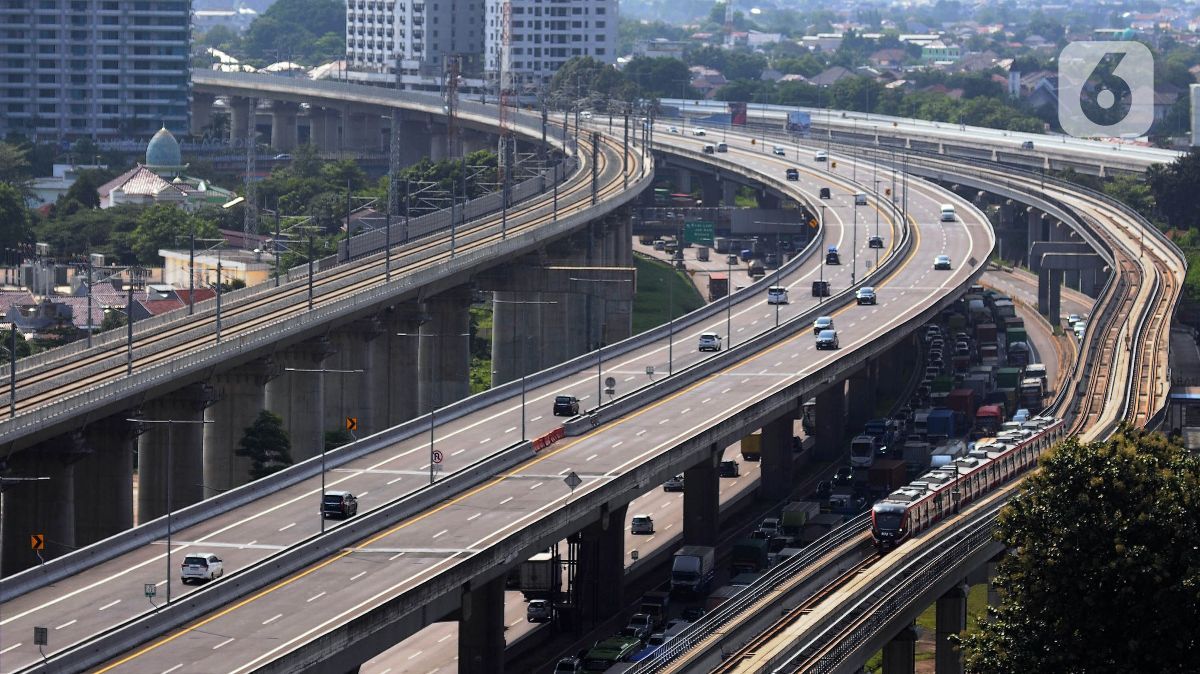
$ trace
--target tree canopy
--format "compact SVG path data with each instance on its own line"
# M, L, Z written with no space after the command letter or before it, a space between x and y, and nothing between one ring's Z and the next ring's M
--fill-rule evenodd
M1032 672L1194 672L1200 657L1200 485L1200 461L1166 436L1124 427L1111 440L1087 443L1071 438L1054 449L1040 462L1041 469L1024 482L1020 496L1001 513L997 534L1013 553L1002 559L996 580L1003 602L981 624L980 631L964 638L967 670L977 674Z
M290 453L290 441L281 417L267 410L261 410L251 426L247 428L235 452L238 456L251 458L250 474L253 479L258 479L282 470L294 463Z
M1189 153L1179 158L1170 164L1154 164L1147 170L1147 179L1160 212L1171 227L1182 229L1192 229L1200 227L1200 212L1195 207L1195 196L1200 189L1200 152L1194 149Z
M28 215L22 194L11 184L0 182L0 243L5 247L12 247L18 244L25 244L32 242L32 232Z
M249 58L270 61L289 60L313 65L345 56L344 36L346 27L345 3L334 0L277 0L251 24L242 42L242 49ZM227 40L228 36L217 36Z
M170 204L158 204L144 208L138 215L135 227L130 238L132 250L139 261L145 264L161 264L161 258L158 253L159 249L176 248L188 245L190 235L194 231L197 238L210 239L219 237L220 232L212 222L198 217Z

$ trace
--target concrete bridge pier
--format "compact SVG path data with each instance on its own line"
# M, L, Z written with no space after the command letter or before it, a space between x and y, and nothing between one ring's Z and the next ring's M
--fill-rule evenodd
M321 152L339 151L342 147L340 129L340 112L334 109L311 106L309 112L310 125L309 142Z
M722 183L722 205L731 208L735 205L736 196L740 186L737 183L730 180L724 180Z
M211 124L214 104L216 99L216 95L197 92L193 91L192 96L190 130L191 134L197 136L203 135L205 128Z
M554 305L543 305L538 303L551 301L546 293L534 292L514 292L494 291L492 345L493 367L493 386L509 382L548 366L539 353L542 340L535 337L543 334L543 313L548 310L553 311Z
M504 668L505 632L504 610L505 576L501 576L480 585L464 588L459 622L458 645L459 650L458 667L459 674L503 674Z
M718 465L722 455L722 448L714 445L710 454L699 463L685 470L684 475L683 516L683 545L716 545L719 531L719 510L720 506Z
M203 483L208 494L225 491L249 482L251 463L249 458L235 455L244 433L264 408L265 399L264 386L269 377L270 369L266 360L259 359L238 366L233 370L218 374L211 381L217 401L205 410L205 420L213 422L204 424Z
M400 148L400 162L402 166L410 166L417 163L427 155L429 136L429 127L426 119L418 118L411 114L396 111L393 116L393 124L399 118Z
M319 337L283 349L274 356L278 367L278 375L267 383L265 393L265 407L282 418L291 443L292 458L297 463L320 453L324 445L325 376L318 372L287 371L288 367L303 370L320 370L334 350L327 338Z
M428 151L428 156L432 162L436 162L450 158L448 147L449 137L447 128L443 125L433 124L431 123L427 125L425 132L429 142Z
M416 303L406 303L390 307L383 316L384 334L378 341L385 349L386 367L377 366L376 370L384 374L383 380L375 379L379 397L377 413L383 421L380 428L389 428L419 416L419 399L413 385L418 379L419 329L428 318Z
M950 637L958 634L966 629L967 613L967 587L960 585L952 588L936 601L936 628L935 665L937 674L963 674L963 662L961 652L957 645L951 642Z
M133 524L133 457L135 446L135 424L126 420L132 415L123 412L90 424L84 428L84 442L89 451L76 466L83 479L75 481L75 515L76 545L85 546L131 528Z
M358 419L357 437L362 437L378 429L375 420L375 398L372 394L371 377L375 367L379 366L374 359L373 342L383 334L381 323L373 317L355 321L330 333L330 343L334 353L326 359L325 367L331 370L361 370L361 372L328 372L312 375L324 377L324 421L326 430L345 429L346 418L353 417Z
M701 187L702 202L704 207L719 207L723 196L723 191L722 182L716 176L710 177L705 176L702 180Z
M1034 243L1047 240L1047 221L1039 211L1031 207L1027 209L1027 227L1026 258L1031 272L1037 273L1040 269L1040 261L1034 259L1032 252L1032 247Z
M794 487L793 433L796 414L792 411L764 425L762 429L761 444L760 496L765 499L775 501L785 499Z
M624 524L626 520L627 506L602 508L599 520L585 527L579 534L580 543L577 572L575 580L580 621L585 624L595 625L617 613L624 607L623 596L624 568Z
M915 674L915 663L917 632L912 624L903 628L883 649L883 674Z
M430 298L425 308L431 319L420 327L418 366L420 411L426 413L466 397L469 392L470 328L469 308L472 294L470 287L460 286Z
M692 175L691 171L685 168L677 169L675 184L676 193L685 194L691 194L693 189L692 180Z
M231 113L230 128L231 140L235 143L246 139L250 125L254 123L254 112L252 106L254 99L243 97L230 97L229 104Z
M876 394L878 386L878 361L869 361L847 379L847 394L846 407L847 425L854 430L864 427L865 423L875 416Z
M3 547L4 575L10 575L39 564L39 557L31 546L31 536L39 534L44 537L45 546L40 558L47 560L67 554L76 548L75 465L83 452L82 437L76 433L70 433L38 444L10 457L8 477L48 477L48 480L24 483L5 487L3 491Z
M142 410L144 418L148 420L172 420L184 423L170 424L153 423L144 425L138 439L138 474L137 523L144 523L166 514L167 510L166 492L167 480L171 480L171 503L175 510L216 495L216 491L204 487L204 440L206 424L195 423L204 420L204 409L211 401L213 392L202 384L192 384L145 403ZM168 432L172 457L172 470L167 474Z
M817 394L815 415L816 437L815 457L819 460L828 460L839 456L844 448L845 410L844 386L839 382Z
M280 151L286 152L294 149L297 143L297 117L299 110L299 104L286 101L271 101L271 146Z
M382 143L382 121L379 113L366 109L351 108L346 111L345 116L347 123L345 131L345 144L348 149L371 151L380 151Z

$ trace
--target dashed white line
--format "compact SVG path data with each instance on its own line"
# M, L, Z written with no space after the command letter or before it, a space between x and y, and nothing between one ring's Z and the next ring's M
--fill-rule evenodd
M529 490L533 490L543 485L545 483L543 482L538 482L529 487Z
M417 657L423 653L423 651L419 650L418 650L411 655L406 659L411 660Z
M512 433L518 429L515 427L511 427L507 429L503 432L506 434Z
M112 607L121 602L121 599L118 599L99 607L98 611L102 611Z
M672 524L668 524L664 527L664 531L673 527L674 526L673 522Z
M387 485L391 485L403 479L402 477L398 477L391 480L386 483Z
M266 625L277 620L283 616L283 614L276 614L276 615L262 622L263 625Z
M615 449L616 448L623 444L623 441L618 441L611 445L611 448Z
M435 539L447 533L448 533L448 529L443 529L431 537Z
M691 411L691 409L690 407L683 410L682 409L681 415L685 415Z
M388 561L393 561L398 558L406 554L406 552L402 551L393 556L389 557Z
M563 475L571 470L569 466L558 471L557 475Z
M175 666L163 671L161 674L170 674L175 671L183 667L183 662ZM4 653L1 650L0 653Z
M624 378L624 380L623 381L627 382L632 380L636 377L632 375L631 376Z
M235 640L235 638L230 638L212 647L212 650L217 650Z
M156 583L156 587L160 587L166 584L168 580L163 580Z
M322 591L306 600L306 603L310 603L326 595L326 591ZM404 553L399 553L402 554Z
M593 454L589 456L584 460L589 462L594 459L597 458L598 454Z
M790 358L794 358L798 357L799 353L795 353L791 354Z
M490 443L491 439L490 437L482 439L479 443L480 444L485 444Z
M0 654L3 654L20 647L24 643L18 643L0 650ZM180 665L172 669L177 669L183 665ZM166 670L169 671L174 671L172 670Z
M702 404L706 404L710 402L713 399L709 398L705 398L707 399L702 400Z
M467 518L467 521L472 521L477 518L481 516L481 513L475 513L475 514Z
M445 635L437 641L437 643L441 643L445 641L451 637L452 635L448 634L446 635Z
M727 387L720 392L723 394L729 393L728 392L732 389Z
M456 451L451 453L451 456L456 456L466 451L465 449L460 449Z
M635 436L640 436L646 433L647 431L644 429L642 429L635 433Z
M778 367L782 365L782 361L777 361L779 362L774 363L773 367Z
M662 425L668 423L669 419L663 419L658 422L658 425Z
M349 579L352 581L356 580L366 574L366 571L364 570L353 576Z
M660 509L665 509L671 505L670 501L669 503L665 503L661 504Z
M284 531L296 525L296 524L297 523L293 522L277 530L280 532Z
M743 378L740 383L746 383L750 381L750 378Z
M364 491L359 494L358 493L358 498L361 498L367 496L369 493L369 491Z
M499 505L503 505L513 500L515 498L511 496L509 496L501 501Z
M530 421L536 422L543 418L543 415L539 415L530 419Z

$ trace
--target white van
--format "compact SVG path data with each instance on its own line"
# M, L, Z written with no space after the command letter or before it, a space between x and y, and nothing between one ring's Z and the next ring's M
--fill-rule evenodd
M789 304L788 291L786 287L778 286L773 286L768 289L768 304L772 305L785 304L783 305Z
M865 193L855 193L854 198L854 204L863 206L867 205L867 197Z
M950 204L942 204L940 207L940 220L943 222L954 222L956 219L954 206Z

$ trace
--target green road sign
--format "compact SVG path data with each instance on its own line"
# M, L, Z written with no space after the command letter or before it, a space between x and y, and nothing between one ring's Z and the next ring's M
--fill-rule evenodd
M684 235L685 241L694 244L713 245L715 224L711 221L693 221L684 223Z

